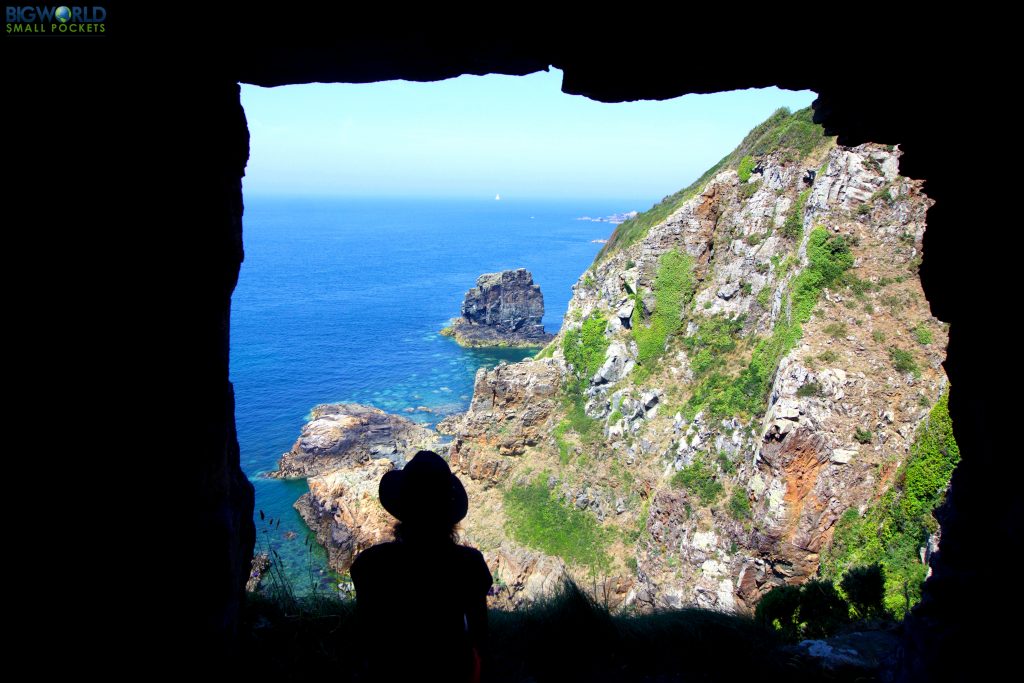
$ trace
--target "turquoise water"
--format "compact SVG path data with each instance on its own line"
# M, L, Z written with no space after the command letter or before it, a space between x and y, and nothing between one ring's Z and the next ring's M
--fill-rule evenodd
M232 301L230 374L236 393L236 419L242 467L256 488L257 548L273 547L281 556L296 591L337 583L326 569L323 550L307 541L311 535L291 504L307 490L306 481L281 481L262 477L293 444L313 405L329 402L361 402L429 424L468 407L476 369L523 358L536 351L464 349L437 332L458 312L464 294L481 273L525 266L546 297L545 327L550 333L558 331L574 284L602 246L591 240L607 238L614 225L576 220L579 216L602 216L651 206L649 199L589 200L482 200L247 198L244 219L245 259ZM429 406L434 413L403 413L405 407Z

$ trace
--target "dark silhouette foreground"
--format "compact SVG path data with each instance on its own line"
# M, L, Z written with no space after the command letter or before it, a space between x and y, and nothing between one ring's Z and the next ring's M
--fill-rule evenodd
M478 681L487 632L486 596L493 579L480 551L457 543L455 525L467 514L468 502L464 487L441 457L432 451L419 451L403 470L390 471L381 479L379 494L382 505L401 522L395 528L396 541L373 546L358 555L350 571L356 591L362 666L368 681L426 680L449 681Z
M570 582L556 593L512 611L490 610L488 617L489 644L483 667L483 681L490 683L564 683L582 681L589 683L644 683L688 681L758 681L860 683L883 680L892 669L891 662L876 656L868 666L827 670L775 631L748 617L692 608L637 615L613 615ZM334 597L309 598L297 606L254 594L248 601L244 618L245 647L241 680L353 683L364 681L356 665L362 657L363 628L351 603ZM368 635L386 643L388 663L411 658L406 646L412 633L395 630ZM885 629L874 635L892 639L891 652L897 651L896 632ZM410 675L407 681L432 681L431 677ZM416 669L411 660L407 669Z

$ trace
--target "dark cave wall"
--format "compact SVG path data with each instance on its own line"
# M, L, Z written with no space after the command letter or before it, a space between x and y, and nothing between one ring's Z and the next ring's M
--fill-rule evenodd
M991 263L965 257L963 228L974 220L976 198L962 191L966 174L978 164L972 144L945 145L945 120L969 120L965 105L945 98L940 83L945 65L935 61L911 79L875 80L835 70L826 63L748 62L714 70L679 70L688 58L674 51L649 48L641 59L560 40L524 42L514 39L487 43L452 42L439 54L421 41L347 45L345 55L352 63L332 55L289 54L286 49L273 50L272 68L261 68L259 60L238 65L240 79L263 84L310 81L362 82L383 78L430 80L461 73L526 73L550 64L564 71L563 92L608 102L636 99L662 99L689 93L774 85L791 89L809 89L819 93L815 118L845 146L869 141L902 146L901 173L926 180L926 191L937 203L929 213L921 277L935 316L951 324L946 370L951 380L950 409L964 460L954 475L947 504L942 512L943 534L941 550L934 559L934 575L927 583L924 601L907 622L906 646L901 659L899 677L905 679L955 677L977 671L978 660L968 663L960 655L972 635L964 624L986 623L995 617L988 602L974 597L979 586L995 584L998 572L993 564L977 562L1004 539L1020 537L1021 504L1011 482L1018 480L1020 465L1014 462L1015 474L1008 477L1007 464L996 460L990 418L999 411L988 385L994 376L986 340L994 311L984 289ZM985 652L998 652L997 633L986 643ZM381 61L353 59L364 50ZM416 54L415 64L402 62L407 50Z
M83 431L109 446L103 468L84 468L61 492L70 507L141 522L128 558L85 564L101 588L75 594L70 611L93 614L117 605L125 633L165 651L176 644L167 666L198 667L204 653L228 662L254 540L252 488L240 470L228 360L230 299L242 259L242 177L248 153L248 134L238 95L238 81L267 85L308 82L367 82L385 79L435 80L465 73L526 74L551 65L564 70L564 92L610 102L771 85L819 92L816 117L846 145L867 141L902 145L901 173L926 180L926 193L937 201L929 213L921 277L935 316L951 324L946 370L951 380L950 408L962 455L943 514L943 540L923 602L907 623L901 678L957 679L1009 656L1011 632L994 626L1004 615L1005 553L1020 541L1022 461L1005 442L1007 409L996 389L1005 383L1009 338L992 338L993 321L1006 320L1005 274L1015 272L1012 249L1000 248L1014 219L989 210L1011 186L977 183L981 169L1007 174L1003 110L995 94L988 109L963 93L1002 91L1001 55L956 47L972 20L958 16L943 27L888 10L885 17L844 17L849 29L816 16L804 26L787 15L785 29L717 7L688 10L686 25L647 16L641 34L619 18L557 24L512 12L469 28L426 19L346 14L335 20L292 22L252 9L207 17L200 30L164 37L118 13L103 41L18 43L17 68L8 73L9 115L7 215L29 245L12 252L37 266L26 278L8 281L16 295L17 344L72 337L70 362L54 366L54 356L40 355L30 406L51 406L54 388L76 387L115 398L90 401L79 418ZM119 558L123 538L72 530L63 555ZM101 651L126 658L122 641L104 641ZM68 302L59 322L48 312L52 301ZM77 78L53 78L73 67ZM130 417L110 424L114 411Z
M176 199L175 215L181 215L177 238L187 253L181 256L188 282L179 291L178 314L184 321L184 329L197 331L181 340L183 358L203 360L183 369L182 381L188 383L193 423L185 426L194 436L187 471L197 477L192 511L196 519L191 553L205 561L185 564L180 568L188 577L185 583L193 588L176 607L185 623L192 622L187 632L201 637L194 646L217 653L231 649L255 541L255 528L253 520L254 488L242 471L234 417L234 395L229 376L230 302L243 258L242 233L242 178L248 158L248 132L238 84L224 80L198 86L190 99L202 108L184 111L182 116L195 116L195 124L185 127L189 139L177 141L184 146L169 151L174 154L192 154L197 162L189 177L189 193Z

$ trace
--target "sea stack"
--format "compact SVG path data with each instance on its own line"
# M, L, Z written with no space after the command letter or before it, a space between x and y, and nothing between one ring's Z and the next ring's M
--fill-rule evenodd
M479 275L475 286L466 293L461 310L461 317L454 320L452 325L442 330L442 334L453 337L461 346L478 347L498 346L513 347L544 346L554 337L543 329L544 300L539 286L533 283L532 274L524 268L517 269Z

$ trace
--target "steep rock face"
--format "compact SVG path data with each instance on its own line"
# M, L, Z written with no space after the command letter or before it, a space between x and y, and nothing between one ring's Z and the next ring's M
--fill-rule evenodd
M548 437L549 429L548 421L557 405L556 397L562 374L559 362L552 360L532 360L513 364L502 364L491 370L479 369L476 376L473 396L469 411L460 418L456 436L448 450L452 468L488 485L502 481L516 459Z
M801 582L813 575L838 518L850 507L861 511L887 488L909 448L916 427L947 385L941 366L947 329L930 315L916 272L929 202L917 182L898 176L898 151L871 144L847 149L828 143L803 156L775 149L761 156L747 183L729 168L713 174L691 197L634 243L602 259L576 284L563 330L545 353L552 358L521 363L478 375L470 421L455 427L452 463L481 483L481 499L543 470L554 471L548 487L565 505L591 513L606 528L636 541L610 544L613 565L603 570L603 584L625 587L621 604L642 609L694 605L726 610L749 610L772 586ZM795 337L766 375L765 396L754 413L714 406L752 362L752 354L794 324L793 291L805 285L815 247L811 235L841 238L849 253L849 277L822 289ZM606 319L604 359L583 389L586 414L604 428L597 440L566 430L558 377L567 375L560 341L597 314ZM661 355L636 378L641 363L636 327L655 318L662 256L671 250L691 257L692 301L680 311L679 331L667 335ZM718 324L729 341L702 353L706 327ZM496 425L516 426L524 408L540 429L500 432ZM702 471L713 484L707 495L680 475ZM544 377L544 409L525 391L507 386L527 387ZM692 410L710 376L717 372L724 382ZM911 354L914 369L897 370L896 352Z
M313 409L310 421L303 426L300 436L289 452L282 455L278 470L268 475L280 478L310 477L378 458L387 458L399 465L404 463L406 453L412 454L419 449L435 450L438 443L437 433L403 417L387 413L379 409L358 404L320 404Z
M348 570L358 552L377 543L393 540L391 531L395 520L379 503L378 488L381 477L396 466L391 459L379 458L347 467L343 467L308 479L309 492L301 496L294 505L308 526L315 531L317 540L327 551L330 566L341 573Z
M792 318L791 291L798 276L809 267L808 245L811 233L819 226L851 245L853 285L824 290L796 345L780 359L762 417L708 415L708 404L687 420L682 409L700 388L699 364L710 360L670 338L658 368L641 382L591 380L587 413L604 420L612 457L655 489L638 549L636 602L658 607L691 604L726 609L750 607L773 585L801 582L813 574L836 521L849 508L863 509L885 489L909 448L917 424L946 386L941 364L946 340L945 327L930 316L916 272L928 203L916 182L897 176L897 153L872 144L853 148L836 147L794 165L784 154L769 153L746 184L731 169L717 173L697 195L648 232L645 238L596 266L592 286L578 284L567 320L604 312L609 321L607 358L623 367L636 360L637 348L628 335L635 322L630 303L652 314L660 256L672 249L691 256L696 291L681 336L695 338L710 319L734 321L735 334L717 372L734 377L747 361L752 346ZM671 482L675 474L701 461L722 490L712 505ZM918 367L914 372L895 370L894 349L912 354ZM651 416L647 407L658 391L670 409ZM798 234L786 232L788 218L803 204ZM750 513L731 513L731 497L746 499Z
M461 308L461 317L455 320L452 326L442 332L454 337L463 346L540 346L546 344L553 336L545 332L543 326L544 302L540 287L533 283L532 274L521 268L494 273L480 275L475 286L467 292Z
M495 583L488 601L489 607L505 609L514 609L555 590L567 575L565 564L560 559L528 550L509 542L504 542L497 549L489 550L484 553Z

